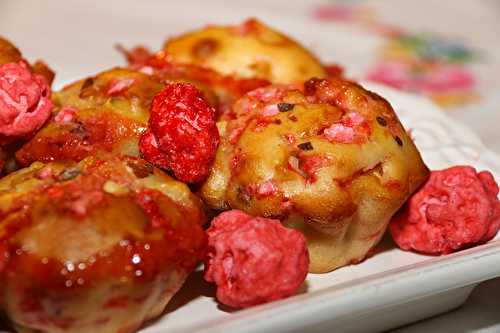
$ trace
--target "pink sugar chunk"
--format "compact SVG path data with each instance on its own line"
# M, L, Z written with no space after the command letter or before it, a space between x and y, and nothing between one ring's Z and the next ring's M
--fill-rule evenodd
M498 187L491 173L487 171L478 172L471 166L457 166L448 169L432 172L430 178L424 186L410 198L405 207L395 215L390 225L390 230L393 238L399 247L405 250L412 250L423 253L439 255L445 254L486 242L495 237L500 227L500 203L497 196L499 191Z
M126 91L127 90L135 83L135 79L133 78L129 78L127 79L114 79L110 81L107 88L106 93L109 96L114 96L119 95Z
M47 82L43 77L32 73L26 63L22 61L18 63L9 63L0 66L0 134L9 137L22 137L32 133L40 128L50 116L53 105L51 98L51 91Z
M308 271L309 259L305 238L301 233L293 229L284 228L278 220L250 216L240 210L232 210L221 214L212 221L212 225L207 231L209 238L209 251L205 264L205 279L217 285L217 299L226 305L237 308L242 308L283 298L295 294L305 279Z
M77 111L75 108L71 107L63 107L57 114L54 119L57 123L62 124L64 124L72 122L76 117Z

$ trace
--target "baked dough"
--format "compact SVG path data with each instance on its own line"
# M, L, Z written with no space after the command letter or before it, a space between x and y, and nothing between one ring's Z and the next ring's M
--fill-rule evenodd
M111 153L117 155L139 156L138 142L141 135L146 129L149 117L149 109L152 99L165 85L152 76L128 69L115 68L76 82L67 86L60 91L53 94L53 99L55 106L52 119L29 141L15 154L20 166L27 166L36 161L44 162L70 160L79 161L88 156L93 156Z
M223 26L211 25L199 30L195 31L167 40L164 46L164 51L175 61L209 68L225 75L230 75L242 78L259 78L266 79L274 83L288 83L304 81L312 77L326 77L327 75L324 68L317 58L302 46L290 38L255 19L251 19L236 26Z
M78 164L73 162L34 163L30 167L14 172L0 180L0 307L19 332L59 332L88 333L93 332L110 333L135 331L144 321L159 315L204 253L206 241L201 225L206 221L201 202L185 184L176 181L143 160L129 157L111 157L106 160L86 159Z
M327 272L343 266L363 260L384 234L389 220L411 194L427 178L428 170L410 137L402 126L389 103L381 97L352 82L336 79L311 79L301 90L286 86L271 86L252 91L235 103L232 109L219 124L221 139L212 173L199 192L205 202L216 210L239 209L252 215L281 219L285 225L302 231L307 239L311 262L310 272Z

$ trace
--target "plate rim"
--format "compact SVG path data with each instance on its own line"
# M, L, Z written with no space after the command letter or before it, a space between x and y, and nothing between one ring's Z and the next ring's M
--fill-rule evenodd
M223 331L248 332L284 332L304 325L320 322L313 317L326 317L330 320L350 317L354 313L359 316L359 311L368 312L373 304L365 301L382 293L386 296L397 294L397 297L389 297L382 303L377 303L376 307L385 307L401 304L445 291L479 283L500 276L500 266L494 265L500 258L500 239L479 246L445 256L432 258L427 260L358 278L319 290L240 311L222 319L214 319L179 329L172 330L172 332L219 332ZM339 304L343 305L357 303L353 300L358 300L357 305L353 306L347 311L334 313L339 309ZM436 276L447 276L451 274L461 277L455 280L435 279ZM422 279L419 284L426 286L421 289L412 289L417 278Z

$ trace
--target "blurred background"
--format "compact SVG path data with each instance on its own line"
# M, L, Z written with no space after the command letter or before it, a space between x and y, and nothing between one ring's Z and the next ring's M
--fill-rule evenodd
M440 1L386 0L302 1L298 0L208 1L121 0L117 1L77 0L0 0L0 33L14 42L30 60L41 58L57 71L56 88L78 78L125 63L115 47L118 43L128 48L141 43L157 51L169 36L204 26L211 23L237 23L249 17L256 17L290 35L311 49L326 63L339 63L350 78L381 83L430 98L451 116L465 123L476 132L490 149L500 152L500 0L446 0ZM500 279L481 284L464 307L449 314L398 330L398 332L500 332Z

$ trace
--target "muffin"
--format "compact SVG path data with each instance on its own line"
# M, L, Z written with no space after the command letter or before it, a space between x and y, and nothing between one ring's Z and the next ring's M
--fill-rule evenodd
M412 140L401 124L389 103L381 97L354 83L340 79L311 79L300 89L283 85L276 85L252 91L235 103L231 111L218 124L221 140L211 174L198 193L211 208L218 210L239 209L253 215L280 219L285 226L296 228L306 236L310 257L310 272L327 272L351 263L362 261L381 238L391 217L428 176L428 170Z
M79 163L72 162L34 163L29 167L15 172L0 180L0 308L19 332L37 331L48 332L133 332L145 321L159 315L204 253L206 241L202 227L205 217L200 200L190 192L186 185L176 181L141 159L129 157L111 157L106 160L88 158Z
M250 19L237 26L223 26L211 25L199 30L191 32L167 40L164 46L164 50L174 61L208 68L225 75L229 75L241 78L259 78L268 80L274 83L288 83L304 81L312 77L326 77L327 73L318 59L302 46L292 39L254 19Z
M36 161L44 162L69 160L78 162L86 157L104 154L139 156L138 141L141 134L145 131L149 117L149 108L153 98L164 86L161 82L150 76L133 70L115 68L64 87L61 91L54 93L53 99L55 106L50 120L41 130L16 153L17 160L21 166L27 166Z

